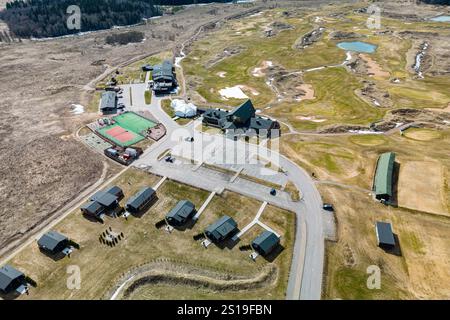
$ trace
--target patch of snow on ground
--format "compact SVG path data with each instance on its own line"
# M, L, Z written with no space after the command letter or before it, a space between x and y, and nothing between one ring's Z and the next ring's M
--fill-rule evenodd
M327 120L325 119L316 119L315 117L309 116L308 117L304 116L300 116L299 118L300 120L316 122L317 123L325 122Z
M349 130L350 133L363 134L383 134L383 132L379 132L367 130Z
M240 86L236 86L232 87L227 87L223 89L219 90L219 94L224 98L246 99L250 98L241 90Z
M71 106L71 110L70 112L75 115L78 115L84 113L84 106L77 104L72 104Z

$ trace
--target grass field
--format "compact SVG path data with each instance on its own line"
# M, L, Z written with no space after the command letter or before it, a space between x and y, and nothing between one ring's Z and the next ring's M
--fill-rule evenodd
M450 223L449 219L409 211L402 209L387 208L375 202L362 192L326 186L319 188L325 201L334 203L338 222L338 243L327 243L327 261L325 269L327 286L324 291L324 298L357 299L402 299L407 298L434 299L445 298L450 292L449 282L444 280L450 276L449 270L445 265L450 261L450 255L447 249L450 244L449 239L444 235L448 230ZM398 256L387 253L377 247L374 225L376 221L388 221L393 223L394 232L399 238L402 255ZM366 270L371 265L375 265L381 268L381 290L369 290L365 284L369 276Z
M366 16L349 12L345 17L339 19L327 16L320 24L326 29L320 40L304 49L297 49L293 46L301 36L313 29L315 17L329 13L337 8L329 8L320 13L296 13L288 17L282 15L282 10L276 9L237 21L230 21L207 37L193 44L192 50L182 63L188 81L194 84L194 90L203 98L199 103L213 103L221 105L235 105L242 101L234 99L224 100L219 93L220 89L240 85L256 106L268 115L289 123L299 130L313 130L336 124L361 125L366 126L375 121L382 119L391 108L379 108L362 100L357 93L364 85L363 81L372 81L379 91L387 93L392 103L392 109L408 107L413 108L441 108L447 105L450 100L450 93L447 89L450 85L450 77L428 75L425 79L417 80L413 78L407 57L415 43L411 38L373 32L366 27ZM310 72L305 72L298 76L314 90L316 98L312 100L292 101L277 97L277 93L267 84L268 76L254 77L252 71L266 61L272 62L275 67L291 72L317 67L338 65L345 60L345 52L335 46L340 40L331 40L331 34L336 31L355 32L361 35L361 40L376 44L379 49L369 57L380 69L389 73L391 77L375 77L350 72L343 67L330 67ZM274 21L288 24L292 29L282 31L271 37L264 37L264 29ZM411 30L411 26L392 19L383 19L383 28L399 31ZM447 32L443 26L432 23L418 22L413 29L424 31L436 32L436 28L443 32ZM319 122L305 120L305 118L313 117L326 120ZM226 55L225 51L229 52L237 48L236 54ZM401 83L391 83L392 78L399 78ZM258 92L256 96L251 94L252 91Z
M221 249L215 246L205 249L191 238L223 212L234 215L242 225L256 214L257 202L231 193L214 199L193 229L176 230L170 234L155 228L154 224L164 218L165 214L181 199L190 199L198 209L210 193L168 180L158 190L158 200L142 217L116 218L107 218L105 224L96 223L86 220L77 209L54 228L80 244L81 249L74 252L71 257L56 262L39 252L36 243L31 244L16 256L10 263L23 271L38 283L37 288L30 289L30 295L20 298L39 299L103 299L125 272L137 266L162 258L199 264L207 268L226 270L238 276L255 277L263 267L274 264L277 268L277 280L268 288L239 293L236 297L272 298L283 299L285 294L288 270L291 257L293 226L285 223L280 225L275 219L273 227L284 232L286 249L274 262L269 263L263 259L253 262L247 256L248 252L242 252L236 247L232 249ZM111 183L120 186L124 191L126 199L144 186L154 186L160 178L131 168ZM109 227L115 232L123 232L125 238L112 248L99 243L99 235ZM66 284L68 276L66 272L68 265L80 266L81 273L81 288L77 290L68 290ZM195 292L186 287L185 295L190 298L214 297L216 292ZM283 215L295 219L293 214L274 208L274 212L267 211L268 219L272 214ZM173 290L167 292L159 291L160 298L174 298ZM233 206L227 205L230 210L223 210L225 201L232 201ZM150 290L158 290L158 286L152 286Z

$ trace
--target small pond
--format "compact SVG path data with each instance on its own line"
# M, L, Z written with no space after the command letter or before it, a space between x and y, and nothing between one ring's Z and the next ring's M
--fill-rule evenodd
M430 20L436 22L450 22L450 16L446 15L441 15L443 16L439 16L431 18Z
M377 46L369 43L357 41L352 41L354 42L341 42L336 45L343 50L350 51L366 53L373 53L377 50Z

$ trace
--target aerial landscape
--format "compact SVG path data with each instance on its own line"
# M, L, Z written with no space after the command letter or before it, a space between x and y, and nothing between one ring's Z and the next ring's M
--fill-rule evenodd
M0 197L0 300L450 300L450 1L441 0L237 0L230 1L188 0L0 0L0 148L1 172Z

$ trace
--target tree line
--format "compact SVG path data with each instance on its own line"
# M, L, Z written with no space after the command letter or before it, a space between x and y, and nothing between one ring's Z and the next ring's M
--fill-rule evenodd
M0 18L6 22L11 32L18 37L25 38L35 37L36 38L61 36L81 32L108 29L114 26L123 26L136 24L141 22L143 18L148 18L161 14L160 6L155 6L152 0L15 0L6 4L6 9L0 12ZM77 5L80 9L80 29L74 28L67 22L70 17L72 21L76 21L73 12L67 13L67 8L72 5Z
M199 3L222 2L231 2L234 0L16 0L6 3L6 9L0 11L0 18L6 22L12 34L21 38L31 38L54 37L89 31L108 29L114 26L125 26L139 23L144 19L163 14L160 6L175 6ZM67 8L72 5L77 5L80 9L80 29L71 27L67 22L72 13L67 13Z

